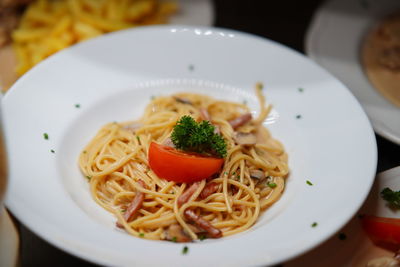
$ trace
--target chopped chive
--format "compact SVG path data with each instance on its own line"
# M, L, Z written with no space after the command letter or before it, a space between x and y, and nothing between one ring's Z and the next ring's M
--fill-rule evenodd
M86 177L89 181L92 177L93 176L86 176Z
M207 238L206 235L202 234L203 235L199 235L199 240L202 241L206 239Z
M300 87L298 89L299 92L304 92L304 89Z
M190 64L188 67L189 71L194 71L194 65Z
M300 119L302 117L299 113L299 115L296 115L296 119Z
M81 107L80 104L75 104L76 109L77 108L80 108Z
M316 222L312 223L311 227L315 228L318 224L319 223Z
M311 186L314 184L310 181L308 180L307 180L306 183Z
M271 188L274 188L278 185L275 183L268 183L267 185Z
M45 140L48 140L49 139L49 135L46 133L44 133L43 136Z
M121 212L124 213L126 212L126 209L121 209Z
M182 254L184 255L188 253L189 249L187 246L184 246L182 250Z
M264 86L263 83L259 82L256 83L256 87L258 90L262 90Z
M137 140L140 141L140 136L136 135Z
M86 154L88 152L85 150L81 153Z
M340 233L338 237L340 240L345 240L347 237L345 233Z
M146 235L143 233L139 233L139 237L144 237Z
M172 237L171 241L176 243L177 241L177 237L175 236L173 237Z
M55 150L51 149L51 151L50 149L51 153L55 153Z

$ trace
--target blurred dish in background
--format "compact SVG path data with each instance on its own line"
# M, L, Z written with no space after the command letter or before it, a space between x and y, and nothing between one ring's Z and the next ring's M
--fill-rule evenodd
M213 10L211 1L207 0L170 1L154 0L63 0L56 1L52 0L38 0L34 1L24 0L18 1L0 0L0 89L5 91L14 83L16 79L42 60L56 52L79 42L110 32L127 28L147 25L171 23L191 25L197 25L210 26L213 21Z
M318 247L302 256L285 263L285 267L301 267L312 266L317 262L322 266L328 267L345 266L359 267L372 266L399 266L397 265L366 265L373 260L382 259L382 257L392 258L394 254L393 252L374 245L362 228L360 215L373 215L381 217L396 218L400 220L400 216L399 212L389 208L386 201L382 199L380 194L384 188L390 188L395 191L400 190L400 166L381 173L377 175L374 185L366 201L363 206L357 213L350 222L339 231L331 238Z
M372 29L365 40L362 50L362 62L366 73L370 81L379 92L390 101L394 104L400 107L400 11L383 19L377 26Z
M361 61L362 49L367 34L387 15L400 8L400 1L394 0L331 0L326 2L318 9L311 23L305 40L306 52L312 59L325 68L347 85L363 107L372 123L375 132L395 143L400 144L400 108L388 100L379 92L373 86L364 70ZM394 76L399 77L399 73L395 73L390 81L393 81ZM389 84L389 80L384 82Z

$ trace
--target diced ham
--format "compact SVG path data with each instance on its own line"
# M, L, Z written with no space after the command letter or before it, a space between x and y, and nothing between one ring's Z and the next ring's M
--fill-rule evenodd
M178 207L179 207L186 203L190 198L193 194L198 188L200 185L200 183L196 182L197 183L193 183L183 194L179 196L178 201L177 199Z
M200 198L203 199L207 198L209 196L214 193L218 190L219 186L217 183L211 182L205 186L200 194Z
M222 237L222 233L221 230L218 229L213 226L206 220L200 216L196 214L193 210L189 209L188 209L184 212L186 219L187 219L206 231L207 231L208 235L213 238L218 238Z
M246 113L234 119L229 121L229 124L233 127L231 128L236 129L241 126L245 124L251 120L252 118L252 117L251 113Z
M204 120L211 121L211 117L206 108L200 108L199 110L201 119Z
M143 192L139 191L138 190L134 198L128 207L126 211L123 216L125 221L129 222L133 219L137 212L142 206L144 199L145 195ZM138 183L144 188L146 188L146 184L141 180L139 180ZM122 228L123 226L118 221L116 226Z

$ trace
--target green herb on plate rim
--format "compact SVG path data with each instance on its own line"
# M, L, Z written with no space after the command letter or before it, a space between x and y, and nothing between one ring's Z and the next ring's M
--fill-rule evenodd
M318 224L317 222L313 222L311 226L311 227L315 228Z
M48 141L49 137L48 133L44 133L43 136L46 141L47 139Z
M306 182L309 186L313 186L313 183L311 181L307 180Z
M187 246L184 246L182 250L182 254L185 255L188 253L189 249Z

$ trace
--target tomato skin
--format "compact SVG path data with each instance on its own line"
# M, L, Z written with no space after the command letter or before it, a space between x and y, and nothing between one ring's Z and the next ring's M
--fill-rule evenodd
M394 251L400 250L400 219L392 218L378 217L376 216L366 215L361 218L361 223L364 230L375 245Z
M225 159L202 156L197 154L189 154L175 149L171 147L162 145L152 142L149 149L149 164L152 170L160 177L170 181L190 183L211 177L211 176L219 171Z

